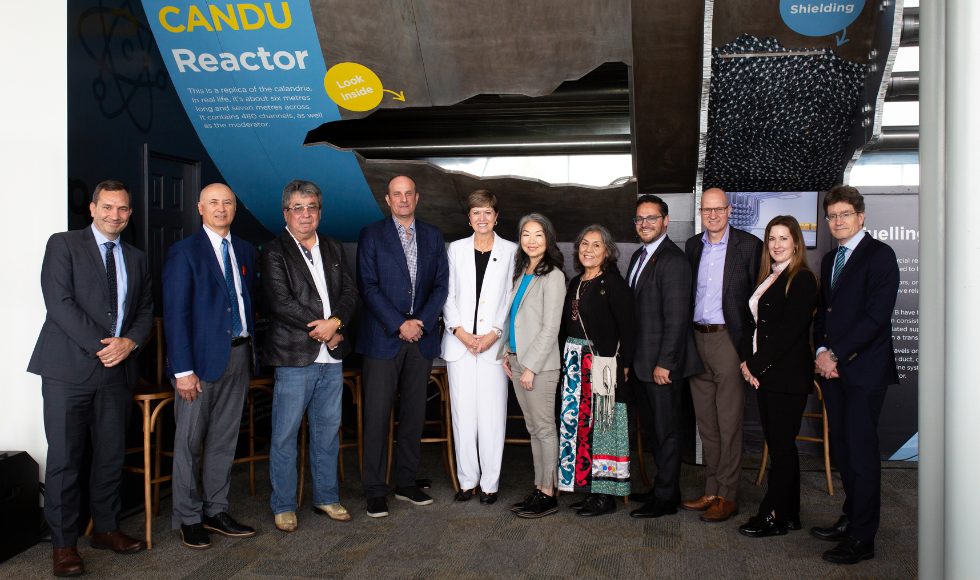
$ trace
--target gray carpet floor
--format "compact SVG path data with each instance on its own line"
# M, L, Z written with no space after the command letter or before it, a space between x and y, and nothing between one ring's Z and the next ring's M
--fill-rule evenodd
M646 578L715 580L730 579L903 579L916 577L916 506L917 474L914 463L884 462L882 492L882 520L874 559L851 566L836 566L821 560L821 553L834 545L812 538L805 530L813 525L826 525L837 519L843 499L839 478L834 471L835 496L828 496L820 457L802 457L802 530L777 538L752 539L741 536L736 528L756 511L766 487L753 485L760 456L746 455L740 515L725 523L701 523L696 512L683 512L655 520L634 520L627 515L637 504L619 504L616 513L594 518L577 517L567 506L582 496L563 493L560 513L537 520L518 519L507 509L528 491L532 468L529 447L510 445L505 450L500 499L495 506L483 506L476 500L457 504L436 445L425 445L420 476L432 478L434 505L419 507L389 497L390 517L378 519L367 518L354 453L346 453L347 482L340 485L342 501L355 518L346 524L312 514L309 495L298 512L299 529L290 535L276 530L268 502L271 489L266 464L259 463L256 470L257 496L249 496L247 466L234 467L230 513L241 521L257 527L258 535L247 539L232 539L214 535L212 549L195 552L183 546L178 534L169 530L170 499L161 502L161 515L153 520L154 549L127 556L91 549L85 537L78 544L90 579L158 579L215 580L228 578L262 580L301 578L403 579L428 578ZM0 565L0 579L51 578L51 544L40 544ZM681 473L684 498L696 498L703 492L704 476L702 467L685 464ZM121 528L132 536L143 537L143 512L124 518ZM633 490L644 489L636 476Z

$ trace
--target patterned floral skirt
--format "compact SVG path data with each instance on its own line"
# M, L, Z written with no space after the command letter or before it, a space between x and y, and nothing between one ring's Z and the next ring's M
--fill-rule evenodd
M625 403L616 402L612 423L603 429L592 418L591 362L592 358L588 341L569 337L564 346L564 374L562 383L559 454L558 489L565 491L588 492L625 496L630 493L628 420Z

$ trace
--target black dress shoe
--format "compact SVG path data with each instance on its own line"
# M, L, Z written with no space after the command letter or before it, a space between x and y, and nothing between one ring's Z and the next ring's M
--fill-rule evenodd
M797 531L802 529L799 515L798 513L789 516L786 521L787 530L792 531Z
M677 504L674 502L666 501L659 498L655 498L638 509L631 511L630 516L634 518L639 518L643 519L652 518L656 518L677 513Z
M834 548L825 552L822 556L824 560L834 563L841 564L854 564L864 560L874 558L874 546L873 542L862 542L852 537L847 536Z
M581 510L585 505L593 496L598 494L589 493L587 496L580 501L570 504L569 508L575 511Z
M474 489L464 490L462 489L456 493L454 497L454 501L459 502L465 502L472 498L474 494Z
M367 498L367 513L368 517L377 518L389 516L387 502L385 497Z
M202 523L197 523L190 525L181 525L180 529L184 545L194 549L205 549L211 547L211 542L209 536Z
M783 535L787 533L786 523L778 520L771 514L763 516L754 516L750 518L748 522L739 527L739 532L743 535L750 537L765 537Z
M539 490L534 489L521 501L516 503L511 506L511 511L518 512L531 503L536 496Z
M655 498L655 488L651 488L646 491L641 493L631 494L629 495L629 499L633 500L639 503L647 503L653 501Z
M557 499L553 496L549 496L536 489L536 494L530 503L517 513L518 516L524 518L540 518L557 512L558 508L558 504Z
M480 503L484 505L491 505L497 502L497 493L495 492L488 493L481 490L480 495Z
M614 513L616 510L615 498L611 495L605 494L594 494L584 502L584 506L576 512L578 516L587 517L597 516L609 513Z
M205 529L230 537L247 537L254 536L256 532L254 528L237 522L226 512L221 512L213 516L204 515L202 523Z
M428 505L433 503L433 499L425 493L421 491L418 487L413 486L411 487L396 487L395 490L394 495L396 499L409 502L415 505L420 506Z
M847 515L842 515L835 524L829 527L811 527L810 534L816 538L828 541L840 541L847 537L847 533L850 528L850 523Z

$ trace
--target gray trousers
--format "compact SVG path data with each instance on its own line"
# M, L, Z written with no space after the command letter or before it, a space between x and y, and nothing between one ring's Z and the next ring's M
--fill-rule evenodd
M231 348L228 365L218 381L200 381L201 391L194 402L189 403L177 395L174 406L176 425L173 464L172 498L173 506L172 529L179 529L181 525L190 525L202 522L202 512L211 517L228 509L227 495L230 488L230 478L241 422L243 407L250 381L251 346L247 343ZM201 448L203 442L204 447L203 456L203 476L199 476L202 457ZM203 482L203 498L198 488Z
M697 349L706 370L689 378L699 434L702 441L706 480L706 494L720 496L729 501L737 501L741 480L743 425L745 402L745 383L740 370L741 360L732 343L727 331L708 333L695 332L695 341Z
M559 437L557 429L555 400L560 370L544 371L535 375L532 383L533 389L529 392L520 385L520 376L525 370L515 355L511 353L509 360L516 397L521 407L530 436L535 476L534 485L547 488L556 482Z

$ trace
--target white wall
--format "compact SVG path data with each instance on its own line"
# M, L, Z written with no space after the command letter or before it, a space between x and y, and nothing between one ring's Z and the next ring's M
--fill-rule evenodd
M29 2L4 2L0 31L0 54L5 54L0 99L3 128L0 132L0 169L4 214L2 220L5 246L0 252L0 367L3 371L0 381L0 450L26 450L40 464L43 477L47 446L44 434L40 377L25 372L45 314L39 280L45 243L50 234L67 229L67 3L59 0L33 0Z

